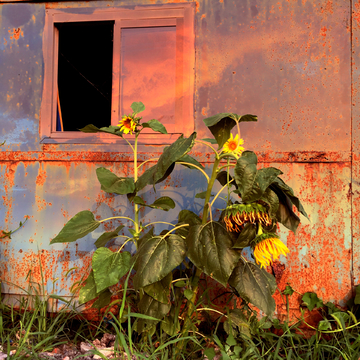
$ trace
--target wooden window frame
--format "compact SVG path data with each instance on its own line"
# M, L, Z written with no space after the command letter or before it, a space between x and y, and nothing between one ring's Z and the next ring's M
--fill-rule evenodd
M113 73L112 88L111 125L117 125L121 118L120 109L121 83L120 79L121 59L121 28L153 27L162 26L176 26L176 69L175 80L176 84L175 107L175 120L173 124L163 124L167 127L168 135L162 135L146 132L142 142L146 144L161 144L171 140L178 134L190 135L194 130L194 64L195 60L194 37L194 7L192 3L181 4L150 6L136 6L132 9L108 8L83 9L46 9L45 24L43 40L44 58L44 81L40 120L40 137L42 143L76 143L80 144L93 143L114 143L114 136L103 133L90 134L77 131L56 131L58 51L58 30L55 24L60 23L102 21L114 21ZM141 99L134 99L134 101L141 101ZM120 137L118 141L123 141Z

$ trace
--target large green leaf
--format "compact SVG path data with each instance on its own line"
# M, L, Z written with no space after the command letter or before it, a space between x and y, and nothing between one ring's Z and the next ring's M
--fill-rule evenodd
M154 177L157 170L157 165L155 165L145 171L138 179L136 183L136 192L138 192L142 189L147 185L154 185L163 181L171 174L175 166L175 162L169 166L169 167L164 174L163 177L158 180L154 183ZM133 201L130 198L129 201Z
M113 252L109 249L104 247L99 247L95 252L92 259L92 265L94 273L94 277L96 285L96 288L98 293L107 288L113 285L117 284L121 277L129 271L130 267L131 254L128 252Z
M241 122L253 121L257 121L257 117L249 114L242 116L232 113L221 113L208 118L203 120L205 124L213 134L220 148L221 148L230 137L231 129L236 125L236 121Z
M135 196L133 200L133 202L142 206L148 207L156 209L161 209L167 211L171 209L175 208L175 202L170 197L164 196L159 198L155 200L153 204L146 204L144 200L140 197L139 196Z
M131 105L132 110L137 114L145 110L145 105L141 102L133 102Z
M279 199L275 192L269 188L267 188L264 193L260 199L261 200L266 203L269 207L269 213L272 219L276 217L276 214L279 208Z
M107 242L114 238L118 236L119 232L124 228L124 225L119 225L115 230L103 233L97 240L96 239L95 246L98 248L105 246Z
M96 287L93 270L92 269L89 275L86 280L86 284L80 289L79 298L79 304L83 304L97 297L99 294L96 289Z
M178 235L172 234L166 237L162 236L155 236L142 243L136 255L136 260L134 268L136 273L133 279L134 287L138 289L161 280L166 276L176 267L182 262L186 254L186 250L185 241Z
M271 185L271 189L279 196L280 191L281 192L287 195L287 196L296 207L300 213L304 216L309 220L308 216L300 201L294 194L293 189L286 184L282 179L277 177L273 182Z
M150 331L159 321L163 319L165 315L170 311L171 304L165 304L158 301L153 298L145 293L140 301L138 305L140 313L157 319L159 320L155 320L143 319L139 318L135 324L134 329L139 333L146 331Z
M195 143L196 134L195 132L188 138L184 138L181 136L172 144L166 148L160 157L156 166L156 171L154 174L154 183L161 179L168 169L172 164L180 159L189 152Z
M239 296L246 301L251 303L270 316L275 310L275 302L272 296L273 290L273 282L270 282L268 275L265 275L263 270L254 263L241 259L235 268L229 279L229 284L238 291Z
M221 185L224 186L227 184L228 180L228 172L226 171L222 171L218 173L216 177L216 181L217 179ZM237 185L235 181L233 181L229 184L232 186L235 186L237 189ZM234 179L232 177L229 173L229 182Z
M233 247L235 249L242 249L250 245L251 241L255 239L257 233L256 226L256 225L249 222L245 225L243 229L239 235Z
M173 169L176 161L177 161L189 152L195 143L196 133L194 133L188 138L184 138L182 134L173 144L166 148L165 148L156 165L155 165L144 172L138 179L136 183L136 190L137 192L143 188L147 185L154 185L164 180L169 176Z
M223 225L217 222L210 222L204 225L196 225L191 227L188 235L186 241L188 248L188 257L195 265L199 269L225 286L240 256L238 252L232 249L233 245L232 241Z
M189 232L190 227L196 225L200 225L202 221L201 220L199 216L193 212L189 210L184 209L179 212L178 218L178 222L177 226L183 224L189 224L189 227L183 227L176 230L176 233L186 238Z
M101 190L102 190L108 193L115 193L121 195L128 194L134 192L135 188L134 179L130 177L119 177L106 168L100 167L96 169L96 173L99 181L101 185Z
M66 223L64 227L60 232L55 238L51 240L50 244L59 243L64 243L73 242L83 237L91 232L97 228L100 224L100 222L95 220L93 213L87 210L85 210L78 213Z
M161 280L157 282L151 284L144 287L145 292L156 300L165 304L168 304L170 301L170 286L172 279L172 272L171 272Z
M241 195L246 194L250 192L253 186L255 179L257 171L257 157L255 153L250 151L243 151L242 156L238 159L234 170L234 174L235 180Z
M164 125L159 122L158 120L154 119L153 119L145 123L140 124L145 128L150 128L154 131L159 132L163 134L167 134L167 131Z
M274 182L278 175L282 174L281 170L271 167L264 168L257 170L257 158L254 152L245 151L240 158L239 158L235 167L235 180L238 186L242 200L246 203L253 202L259 200L270 185Z

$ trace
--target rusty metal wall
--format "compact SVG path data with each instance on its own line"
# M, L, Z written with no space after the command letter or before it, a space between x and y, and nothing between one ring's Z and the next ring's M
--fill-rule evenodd
M219 112L253 113L259 116L259 123L243 124L241 128L246 148L257 152L262 163L280 168L285 173L284 178L302 199L311 221L304 220L295 236L282 228L280 233L290 249L290 255L277 266L276 273L280 290L288 283L299 292L316 291L321 298L343 304L351 294L352 286L359 282L360 258L358 213L359 203L359 139L358 86L360 3L343 0L282 1L268 0L200 0L195 2L196 38L195 99L195 126L200 138L209 136L202 122L203 118ZM125 146L90 144L41 144L39 136L39 121L43 84L43 66L42 39L46 7L62 7L133 6L135 1L97 1L30 4L25 1L0 3L0 108L1 138L7 142L0 150L1 215L0 228L13 229L26 213L30 218L24 229L1 242L0 270L2 279L24 287L29 269L33 269L35 280L40 281L42 268L50 292L53 279L59 278L57 287L59 294L68 295L72 283L80 278L81 272L72 271L66 278L67 271L75 266L85 271L89 263L96 235L90 235L74 244L48 246L49 242L71 216L83 209L93 210L100 218L129 213L125 200L102 193L94 172L98 165L115 169L122 175L131 174L130 158ZM199 212L201 202L192 197L204 187L201 176L190 170L181 169L176 171L159 195L170 194L176 198L177 208L169 213L146 211L146 219L163 218L172 222L182 206ZM205 148L197 147L193 153L206 165L210 164ZM157 154L159 147L145 146L140 149L144 156ZM19 287L2 284L4 293L19 293ZM137 5L163 4L168 1L138 0ZM150 200L155 194L150 190L145 196ZM278 296L278 313L282 312L281 302Z

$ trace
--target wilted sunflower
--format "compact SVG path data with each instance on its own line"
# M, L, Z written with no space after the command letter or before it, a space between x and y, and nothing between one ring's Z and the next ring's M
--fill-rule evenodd
M271 225L272 221L266 210L266 208L260 204L256 203L251 204L235 204L228 206L225 210L224 221L228 232L239 232L242 230L241 226L248 222L255 223L259 223L267 226Z
M256 261L261 267L265 267L271 265L273 261L278 259L281 254L285 256L289 253L289 250L283 242L279 238L279 236L273 233L264 233L259 235L254 239L252 247L254 251L254 256Z
M128 134L128 133L132 134L132 132L136 130L136 123L132 117L125 114L119 122L118 126L120 126L120 130L124 132L122 133Z
M241 145L245 144L243 139L239 139L238 134L237 134L234 139L232 134L230 134L230 137L226 142L223 147L223 152L228 153L232 153L237 155L241 155L241 154L244 150L244 149Z

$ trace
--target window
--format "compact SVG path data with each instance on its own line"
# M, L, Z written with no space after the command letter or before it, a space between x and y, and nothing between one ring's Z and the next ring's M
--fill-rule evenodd
M132 112L130 106L133 101L141 101L147 106L143 115L146 120L156 118L166 126L169 134L184 133L188 135L194 130L193 116L194 46L193 4L176 4L153 7L137 7L130 9L107 8L103 9L47 9L44 36L44 60L45 64L43 96L40 123L41 142L62 143L76 143L107 142L110 135L101 133L97 134L85 134L76 130L92 123L98 127L117 125L122 115ZM157 135L151 135L149 130L148 142L157 143L165 140Z

